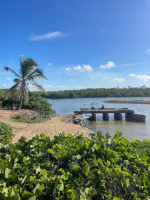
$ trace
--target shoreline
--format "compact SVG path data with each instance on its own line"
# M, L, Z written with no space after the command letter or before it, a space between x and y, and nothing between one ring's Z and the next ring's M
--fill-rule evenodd
M28 139L36 135L40 135L40 133L42 133L50 137L51 140L55 135L57 135L63 133L66 135L69 134L75 135L83 133L85 137L89 137L87 136L93 131L91 131L87 128L82 127L81 125L75 124L73 122L71 119L72 119L72 114L67 115L57 115L51 118L44 122L36 123L33 124L29 123L15 122L12 120L12 116L20 114L31 113L35 112L36 111L28 110L0 110L0 121L10 125L13 127L13 132L15 135L15 137L13 139L13 143L17 142L22 136L26 137L26 139Z
M150 104L150 100L113 100L111 101L102 101L105 103L111 103L122 104L126 103L129 104Z

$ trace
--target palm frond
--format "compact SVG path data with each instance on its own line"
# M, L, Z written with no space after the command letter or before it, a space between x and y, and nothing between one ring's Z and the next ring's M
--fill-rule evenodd
M21 80L16 78L15 80L14 78L14 82L17 83L21 83L22 81Z
M38 65L33 59L29 58L27 59L26 59L21 62L20 63L20 75L21 73L22 77L25 77L29 75L32 70L34 70L34 67L37 67Z
M29 83L38 89L44 92L46 92L44 88L45 87L43 87L35 82L33 83Z
M33 81L37 78L43 78L47 79L44 75L42 70L38 68L32 72L26 79L26 80Z
M8 92L10 94L14 94L12 93L16 92L17 88L18 90L19 84L20 83L17 83L11 87Z
M16 76L20 78L21 78L18 73L17 73L12 69L6 66L3 68L7 71L10 71L12 73Z

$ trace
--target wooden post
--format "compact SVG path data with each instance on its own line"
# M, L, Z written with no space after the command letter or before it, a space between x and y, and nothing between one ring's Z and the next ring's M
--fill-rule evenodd
M103 120L105 121L109 121L109 114L107 113L103 113Z
M117 121L121 121L122 119L122 114L120 113L114 113L114 120Z

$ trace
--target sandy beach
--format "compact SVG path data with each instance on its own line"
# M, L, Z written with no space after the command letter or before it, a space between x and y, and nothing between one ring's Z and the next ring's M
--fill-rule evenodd
M0 110L0 121L9 124L13 127L13 131L15 135L13 142L17 142L20 137L25 136L27 139L34 136L35 135L42 133L48 136L52 139L55 135L62 133L63 133L66 135L70 133L73 134L78 134L82 133L87 137L91 132L90 130L79 125L74 124L70 119L69 115L57 115L54 117L45 122L36 123L34 124L18 122L14 122L11 118L15 115L34 112L35 111L27 110Z

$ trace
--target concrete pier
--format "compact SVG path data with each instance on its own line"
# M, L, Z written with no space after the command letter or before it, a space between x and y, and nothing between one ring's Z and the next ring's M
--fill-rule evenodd
M114 120L117 121L121 121L122 119L122 114L120 113L114 113Z
M74 111L74 113L78 115L79 114L90 114L91 112L92 116L91 115L90 120L95 121L96 121L96 113L102 113L103 115L103 120L104 120L108 121L109 119L109 113L113 113L114 115L114 120L122 120L122 113L126 114L125 115L126 121L143 122L145 122L146 117L145 115L135 114L134 115L134 110L129 110L126 108L114 109L116 108L103 108L105 109L97 108L93 108L91 109L85 108L81 109L79 110L81 111Z

